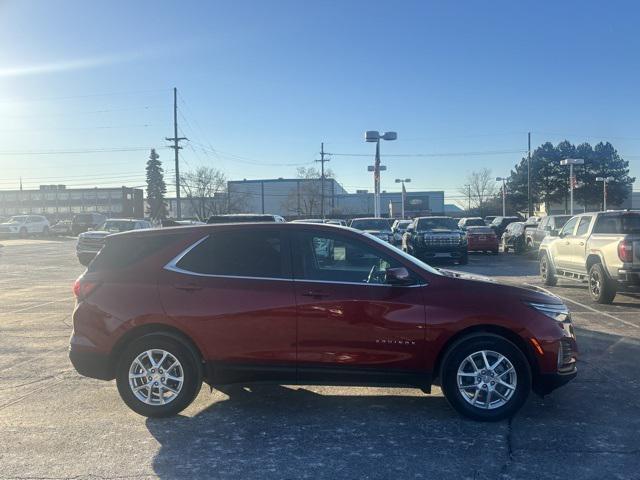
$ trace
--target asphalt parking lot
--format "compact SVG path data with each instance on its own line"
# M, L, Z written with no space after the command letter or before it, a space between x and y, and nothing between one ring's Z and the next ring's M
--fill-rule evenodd
M179 417L161 420L146 419L130 411L119 398L114 382L91 380L77 375L66 357L73 305L72 282L83 270L75 258L73 239L0 240L0 391L0 478L119 478L247 478L254 479L307 478L417 478L460 479L527 478L625 479L640 478L640 298L621 294L611 306L591 304L585 286L562 281L550 290L564 299L573 312L581 355L578 379L543 399L532 395L523 410L512 420L494 424L476 423L459 417L448 405L437 388L431 396L409 389L278 386L234 387L222 392L203 388L197 400ZM535 259L502 254L497 256L472 255L465 271L493 276L503 282L540 285Z

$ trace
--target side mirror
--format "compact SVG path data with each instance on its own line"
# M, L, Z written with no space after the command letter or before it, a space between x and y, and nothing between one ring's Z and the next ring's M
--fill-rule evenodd
M557 232L556 236L558 236L560 238L564 238L565 236L564 232L562 231L558 232Z
M410 275L408 271L405 267L399 267L395 268L389 268L385 270L386 276L386 283L393 285L404 285L410 283L411 279Z

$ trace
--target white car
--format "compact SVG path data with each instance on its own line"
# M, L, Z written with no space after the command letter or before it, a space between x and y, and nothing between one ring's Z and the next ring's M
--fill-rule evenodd
M18 215L9 218L6 222L0 224L0 234L8 234L26 236L29 234L38 234L47 235L49 232L50 225L46 217L39 215Z

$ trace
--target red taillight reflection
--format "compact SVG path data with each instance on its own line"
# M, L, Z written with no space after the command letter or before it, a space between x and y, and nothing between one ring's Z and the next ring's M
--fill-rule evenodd
M80 276L74 283L73 288L73 292L75 296L78 301L86 299L90 294L94 292L99 285L98 283L85 280Z

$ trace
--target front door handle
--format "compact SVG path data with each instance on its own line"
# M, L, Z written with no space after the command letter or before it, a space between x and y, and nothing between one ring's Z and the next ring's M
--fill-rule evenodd
M585 243L582 241L578 244L581 246L584 246Z
M203 287L197 284L193 283L177 283L179 284L174 284L174 288L185 291L190 292L194 292L200 290L202 290Z
M319 298L328 297L329 293L318 291L308 291L303 293L300 295L307 297Z

